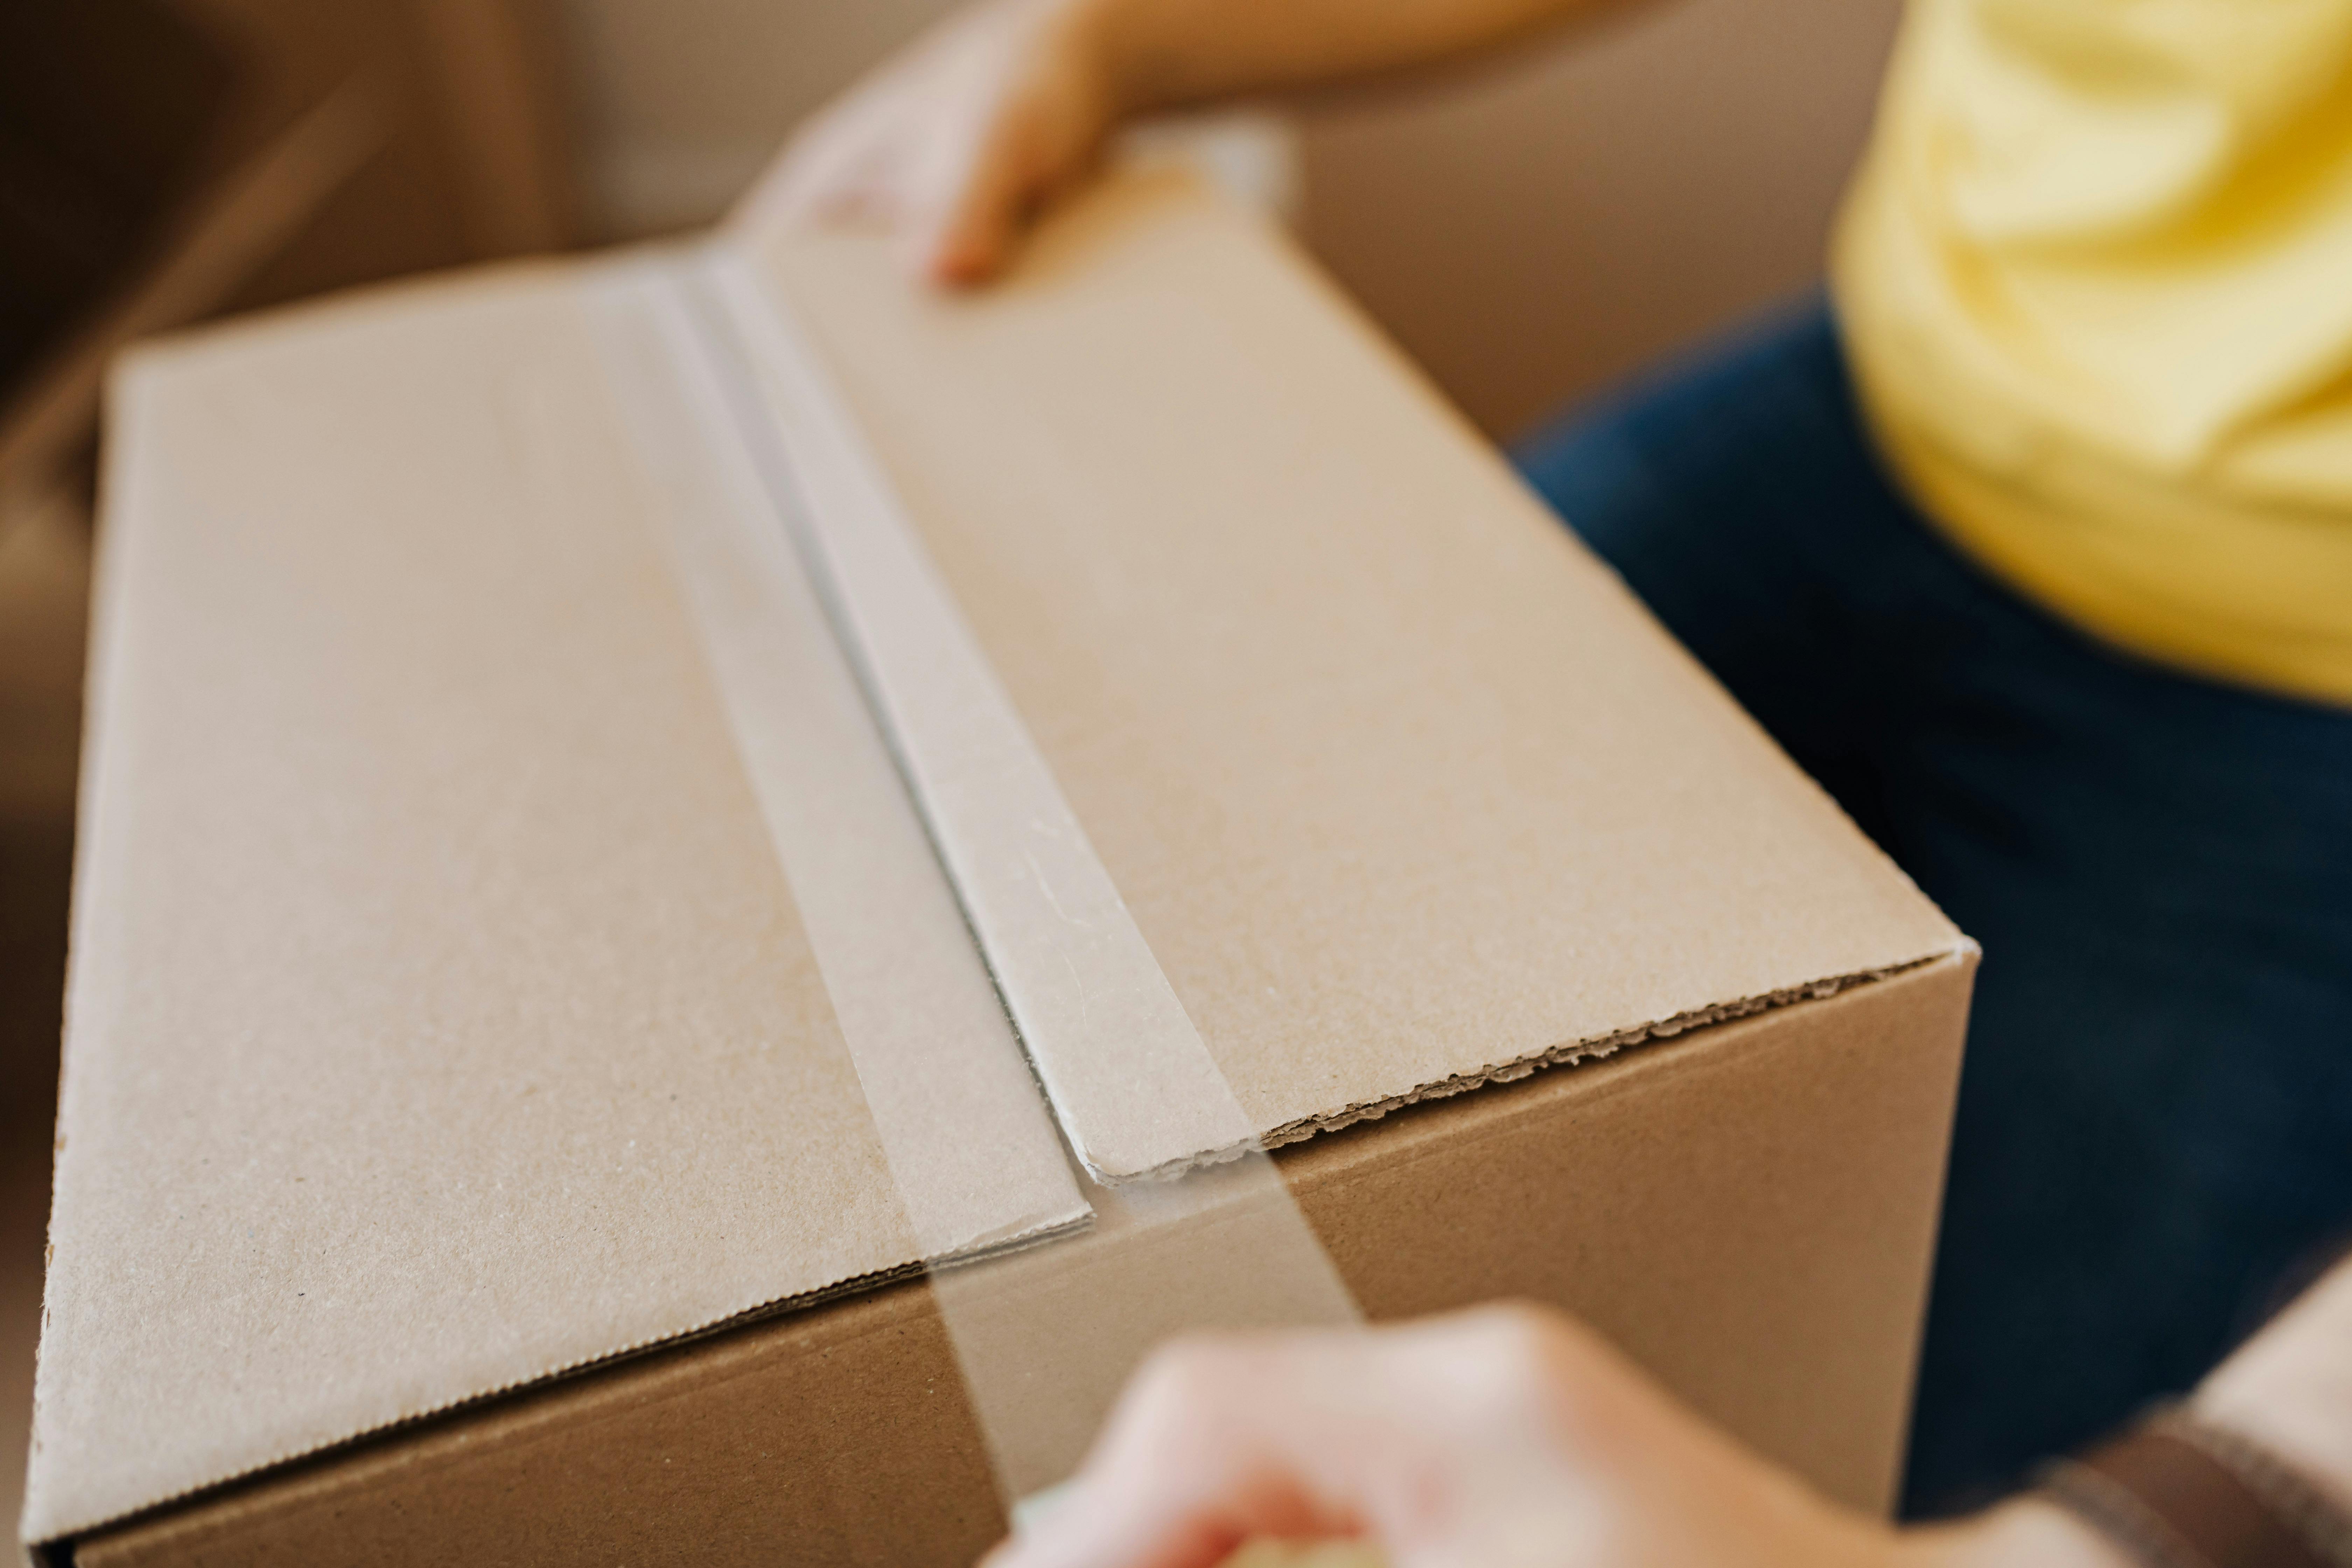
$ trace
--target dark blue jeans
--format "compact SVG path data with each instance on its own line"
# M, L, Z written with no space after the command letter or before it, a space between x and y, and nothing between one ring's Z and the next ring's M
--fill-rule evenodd
M2352 1219L2352 713L2190 679L2115 653L2027 604L1955 552L1889 483L1859 423L1832 319L1815 305L1659 374L1537 436L1519 455L1527 475L1661 619L1983 948L1917 1402L1905 1506L1916 1515L1966 1506L2015 1482L2036 1459L2089 1440L2154 1396L2186 1388L2262 1315L2267 1297Z

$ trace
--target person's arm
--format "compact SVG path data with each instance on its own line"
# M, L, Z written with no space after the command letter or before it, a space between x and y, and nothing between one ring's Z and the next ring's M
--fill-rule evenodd
M1249 1537L1356 1537L1379 1545L1392 1568L1657 1568L1703 1563L1720 1568L2134 1568L2117 1546L2060 1506L2030 1495L1956 1523L1901 1531L1831 1503L1681 1406L1595 1336L1553 1313L1499 1307L1392 1329L1219 1337L1181 1344L1160 1354L1134 1383L1079 1477L1045 1517L992 1557L988 1568L1211 1568ZM2191 1404L2196 1414L2260 1443L2346 1507L2352 1507L2352 1267L2337 1273L2208 1379Z
M1334 86L1429 68L1501 48L1595 6L1599 0L1086 0L1073 8L1097 37L1125 110L1145 111L1243 95Z
M2341 1510L2352 1513L2352 1261L2346 1260L2206 1378L2188 1403L2191 1415L2243 1436L2295 1468Z
M759 199L791 219L852 216L883 222L905 234L917 268L940 282L976 282L999 269L1034 212L1085 175L1108 132L1130 115L1243 95L1328 86L1424 68L1495 49L1611 0L983 0L950 18L855 87L797 137L775 185Z

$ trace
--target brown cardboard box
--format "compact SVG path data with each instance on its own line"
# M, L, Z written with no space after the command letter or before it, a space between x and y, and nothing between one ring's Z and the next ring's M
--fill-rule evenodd
M694 263L689 257L515 268L359 297L147 350L116 380L48 1300L24 1539L74 1563L957 1562L983 1548L1002 1521L862 1076L855 1020L945 1005L929 958L844 992L816 911L778 866L740 742L659 539L683 492L647 449L596 321L615 278ZM1517 1293L1582 1311L1701 1408L1853 1503L1885 1506L1897 1461L1974 952L1275 235L1172 176L1115 183L1059 220L1005 288L976 300L919 295L870 237L734 232L721 248L793 306L1171 986L1367 1313L1382 1318ZM919 1112L978 1235L1053 1230L1084 1213L1029 1156L1054 1138L1034 1096L1001 1097L1003 1061L956 1051Z

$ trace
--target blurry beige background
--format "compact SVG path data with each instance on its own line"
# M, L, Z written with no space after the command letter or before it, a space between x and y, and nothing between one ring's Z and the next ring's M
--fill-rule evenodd
M1513 62L1418 91L1319 105L1305 117L1305 237L1339 278L1484 427L1502 437L1652 358L1813 282L1837 191L1864 136L1899 0L1662 0ZM41 1263L89 542L71 497L0 497L0 1515L13 1521L22 1469ZM803 113L946 6L936 0L552 0L573 132L572 155L590 239L663 233L715 216Z
M1497 434L1515 433L1559 403L1813 279L1838 190L1865 132L1899 0L1660 0L1633 7L1520 59L1414 91L1320 106L1307 117L1305 237L1329 267L1481 424ZM585 201L593 224L611 236L651 232L702 221L749 179L794 121L857 70L950 7L941 0L567 0Z

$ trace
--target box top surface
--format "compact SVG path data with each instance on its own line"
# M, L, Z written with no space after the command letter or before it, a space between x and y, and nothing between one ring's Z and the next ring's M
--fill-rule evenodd
M779 869L694 628L646 519L664 493L638 464L582 297L594 264L469 277L288 314L151 353L116 387L48 1303L25 1534L48 1540L394 1421L912 1265L919 1257L793 887ZM1962 941L1364 326L1261 226L1178 184L1114 185L1060 221L1006 289L961 301L913 294L867 238L737 236L801 310L1008 691L1236 1098L1276 1140L1527 1064L1953 950ZM1050 1181L1009 1194L973 1175L998 1144L1035 1143L1034 1110L980 1099L939 1106L982 1216L1051 1225L1071 1212Z
M1419 375L1286 245L1173 176L1115 184L1053 227L1009 283L977 299L911 294L865 239L755 235L751 245L820 342L984 647L1179 995L1257 1127L1276 1140L1517 1062L1950 951L1965 940L1710 679Z

